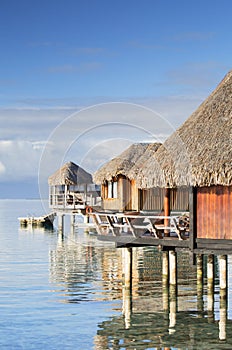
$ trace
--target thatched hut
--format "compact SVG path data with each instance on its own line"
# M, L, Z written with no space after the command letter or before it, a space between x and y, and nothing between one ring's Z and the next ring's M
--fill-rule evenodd
M147 160L137 177L137 183L141 188L162 187L172 189L185 188L190 189L190 197L189 202L191 211L192 227L195 231L198 238L232 239L232 195L232 78L232 71L230 71L212 93L186 121L179 129L169 137L153 156ZM161 169L162 177L156 169Z
M94 182L101 185L101 192L103 209L107 210L128 211L132 210L137 211L141 209L141 204L142 198L141 193L138 189L135 178L146 157L150 156L155 152L161 144L157 143L152 144L146 143L137 143L132 145L121 154L103 165L93 176Z
M92 175L87 172L82 168L74 163L70 161L65 164L52 175L48 179L49 186L49 190L50 206L54 209L60 208L64 208L71 209L81 207L81 208L88 204L89 205L93 205L93 203L89 203L90 199L97 196L97 190L94 184L93 185Z

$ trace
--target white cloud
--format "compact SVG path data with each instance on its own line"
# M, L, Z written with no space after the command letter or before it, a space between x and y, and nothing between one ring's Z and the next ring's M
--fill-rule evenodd
M0 161L0 177L2 173L3 175L6 169L4 164Z
M41 151L44 146L44 142L33 142L21 140L2 140L0 143L0 156L1 160L0 165L0 181L16 181L25 179L29 177L37 177L38 173L38 166L41 155Z
M72 106L63 108L57 107L36 108L32 107L0 109L0 127L1 131L0 150L1 167L0 172L0 181L11 181L26 180L30 177L39 178L39 183L43 182L45 190L47 191L47 178L65 162L71 160L83 167L88 171L93 172L104 163L113 157L119 154L130 144L134 142L145 142L162 141L180 125L196 108L202 100L197 97L171 96L137 100L130 98L135 104L126 102L97 104L81 110Z

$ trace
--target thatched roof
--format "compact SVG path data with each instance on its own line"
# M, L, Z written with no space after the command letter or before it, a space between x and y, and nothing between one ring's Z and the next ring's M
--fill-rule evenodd
M230 71L218 86L211 94L187 120L179 129L171 135L151 158L146 161L137 177L137 182L140 187L148 187L163 186L173 187L185 185L198 186L223 185L232 185L232 71Z
M71 185L84 184L88 184L92 183L92 175L86 172L84 169L72 162L68 162L65 164L52 175L49 177L48 181L49 185Z
M105 164L98 170L94 173L93 178L95 183L100 184L106 181L110 181L115 178L119 175L123 175L129 178L134 178L135 174L138 174L139 168L142 164L141 160L144 155L146 151L150 149L150 155L152 152L152 147L157 149L159 144L139 143L135 143L137 144L133 144L122 153Z

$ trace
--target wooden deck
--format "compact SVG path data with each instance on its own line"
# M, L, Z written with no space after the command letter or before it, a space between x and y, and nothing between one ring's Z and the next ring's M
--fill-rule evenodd
M189 247L189 240L187 228L181 222L178 216L143 215L139 214L133 215L134 214L117 213L95 212L91 214L94 223L95 223L98 234L98 240L115 242L117 246L137 246L152 245L157 246L180 247Z
M57 213L53 212L52 213L45 215L37 217L35 216L19 217L18 220L20 221L20 225L23 226L34 226L49 227L53 225L53 222Z

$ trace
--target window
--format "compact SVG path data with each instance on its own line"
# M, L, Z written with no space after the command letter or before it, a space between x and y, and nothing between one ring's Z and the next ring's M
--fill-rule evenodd
M108 181L108 198L117 198L117 182L115 181Z

